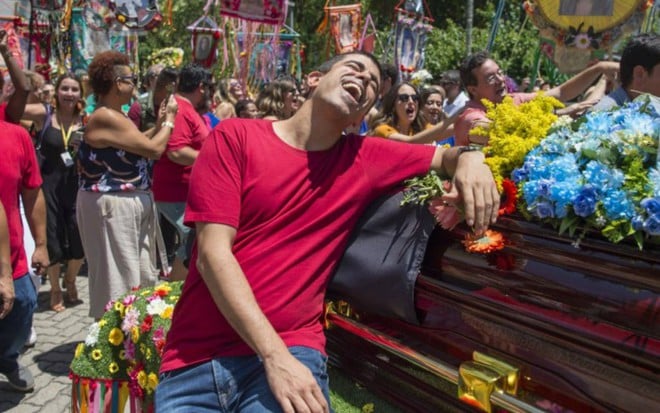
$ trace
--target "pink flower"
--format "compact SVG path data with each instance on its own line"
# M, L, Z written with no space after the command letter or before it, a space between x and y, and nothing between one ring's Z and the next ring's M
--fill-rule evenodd
M135 302L135 301L137 298L135 295L131 294L129 295L127 295L123 300L123 304L126 306L128 306Z
M454 228L457 224L461 222L463 218L460 212L455 206L438 198L430 201L429 210L435 218L437 222L443 229L450 230Z

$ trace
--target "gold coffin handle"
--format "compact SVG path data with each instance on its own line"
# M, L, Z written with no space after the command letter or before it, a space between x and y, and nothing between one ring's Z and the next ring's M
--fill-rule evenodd
M477 352L473 353L474 360L463 363L458 370L447 364L419 353L392 337L348 317L345 315L356 316L348 304L342 301L339 307L342 314L338 313L334 302L326 302L325 317L325 328L340 328L354 334L358 331L360 338L442 379L459 386L459 396L463 401L476 407L475 399L485 406L497 406L514 413L544 413L540 409L514 397L518 382L519 372L516 368L484 354ZM472 389L479 388L479 394L465 392L462 398L461 393L460 377L463 372L469 377ZM464 380L468 390L467 380ZM483 381L483 385L477 381Z

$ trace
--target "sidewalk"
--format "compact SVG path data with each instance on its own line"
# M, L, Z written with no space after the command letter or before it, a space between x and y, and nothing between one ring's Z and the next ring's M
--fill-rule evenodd
M36 346L26 351L20 358L21 363L29 368L35 379L35 390L30 393L15 392L6 382L4 376L0 375L0 412L21 413L43 412L48 413L61 413L70 411L71 382L68 377L69 367L77 343L84 341L89 326L94 320L89 316L88 281L87 276L79 276L76 281L79 297L84 302L74 307L69 307L61 313L55 313L49 309L49 298L50 284L41 285L38 296L38 307L34 316L34 324L38 336Z

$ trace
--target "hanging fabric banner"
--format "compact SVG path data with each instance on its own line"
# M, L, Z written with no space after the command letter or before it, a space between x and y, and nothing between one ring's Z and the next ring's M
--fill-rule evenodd
M220 10L220 14L225 16L238 18L250 21L278 25L284 24L287 14L287 0L222 0Z
M338 6L329 6L327 1L324 9L325 13L325 17L315 32L320 33L328 31L335 44L335 53L339 54L346 52L350 52L358 49L361 37L360 27L361 21L361 4L357 4Z
M192 44L193 60L197 63L204 67L209 68L216 62L218 43L222 36L223 32L212 18L207 15L204 15L186 28L192 33Z
M422 69L424 64L424 51L427 39L427 34L432 30L432 26L416 15L412 15L404 11L399 10L397 18L395 33L395 60L403 76Z

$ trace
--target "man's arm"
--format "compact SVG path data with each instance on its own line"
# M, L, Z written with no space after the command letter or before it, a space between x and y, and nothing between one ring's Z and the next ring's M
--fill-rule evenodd
M619 63L606 61L601 61L585 69L562 84L549 90L546 95L554 97L563 102L570 101L585 91L599 76L604 75L610 79L615 79L618 74L619 68Z
M8 36L6 30L0 30L0 53L4 60L14 87L14 91L9 100L5 112L6 120L10 122L18 124L23 115L24 110L30 90L27 78L14 57L7 44Z
M457 202L462 200L466 223L474 228L477 233L485 231L488 225L495 222L498 214L500 198L491 170L484 162L484 154L480 151L464 151L465 147L442 148L438 147L435 152L432 162L431 168L442 174L452 177L452 190L442 198L448 202Z
M26 217L29 227L35 243L35 249L31 259L31 265L37 274L44 275L49 264L49 257L46 245L46 212L45 199L41 187L32 189L23 188L22 193L22 198L25 209Z
M232 327L263 361L267 377L271 390L285 412L290 413L301 411L328 412L329 408L320 388L309 369L292 356L286 346L262 311L242 270L232 252L232 246L236 233L234 228L226 225L206 223L197 223L198 258L197 265L204 280L217 307Z
M174 151L167 151L166 153L168 158L174 163L186 166L193 164L199 153L199 151L187 146Z
M11 312L15 298L11 263L10 246L8 226L6 215L1 202L0 204L0 319L4 318Z

